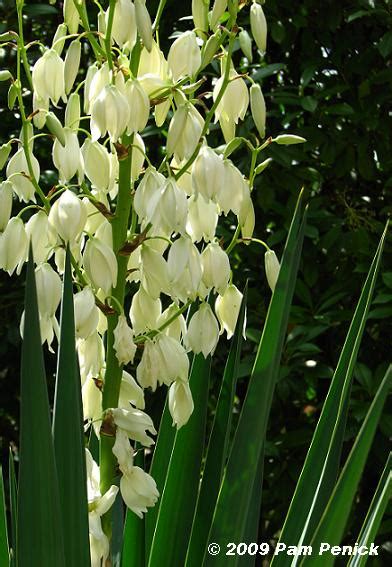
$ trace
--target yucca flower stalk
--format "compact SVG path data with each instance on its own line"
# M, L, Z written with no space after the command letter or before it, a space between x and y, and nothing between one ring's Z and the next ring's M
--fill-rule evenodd
M25 45L23 33L23 0L16 0L19 29L2 40L17 49L16 70L0 76L9 82L9 107L17 104L23 127L13 153L3 150L6 173L1 188L0 268L19 274L29 255L26 309L21 325L23 337L22 409L17 536L0 550L9 565L103 567L120 564L136 566L225 564L224 554L213 560L207 544L218 540L224 547L234 532L238 542L246 540L247 518L260 499L255 487L304 232L306 211L304 192L299 198L281 264L265 243L253 237L255 218L252 196L254 179L270 163L261 154L271 142L282 145L306 142L302 137L288 133L266 138L266 108L260 85L236 72L234 50L239 31L237 17L246 4L236 0L192 3L194 18L189 29L174 40L167 55L160 50L158 29L166 2L161 0L154 16L144 0L109 0L104 7L97 3L94 21L89 21L84 1L64 2L64 23L59 27L50 46ZM266 247L266 273L273 297L234 441L229 450L230 421L245 315L245 297L233 281L229 257L235 247L253 242ZM210 361L222 333L234 340L221 386L232 394L220 399L208 450L204 455L204 443ZM59 351L52 436L40 342ZM255 122L255 143L245 140L250 156L250 171L239 171L233 153L244 140L236 136L236 128L250 110ZM35 152L43 135L53 144L52 157L58 181L52 189L44 186ZM144 391L168 388L167 401L159 428L146 413ZM262 56L266 48L266 20L261 6L254 2L250 9L251 29ZM145 127L153 123L166 134L164 158L153 164ZM221 60L220 73L209 86L209 98L200 93L205 65L214 59ZM216 231L221 217L230 214L235 225L229 242L219 242ZM220 125L223 146L211 148L209 131L213 120ZM327 525L319 517L319 530L301 535L299 541L322 538ZM12 196L27 205L12 217ZM48 505L50 527L42 514L34 521L34 512ZM90 59L87 73L80 69L81 49ZM185 509L175 493L189 496ZM56 314L63 287L60 322ZM35 368L32 382L27 381L28 368ZM28 405L33 394L38 396L37 406ZM46 493L27 489L41 487L46 482ZM123 528L122 543L113 535ZM380 387L379 399L385 398L386 386ZM131 289L130 312L124 311ZM264 400L256 412L254 399ZM234 522L230 519L235 506L238 514ZM203 483L199 477L205 457ZM33 425L30 441L26 424ZM181 460L188 449L192 458Z

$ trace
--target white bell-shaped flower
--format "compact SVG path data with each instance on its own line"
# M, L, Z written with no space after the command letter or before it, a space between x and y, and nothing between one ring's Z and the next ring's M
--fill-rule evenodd
M76 332L76 337L79 338L85 339L95 332L98 324L98 308L95 302L95 297L90 287L86 286L74 295L75 328Z
M24 149L21 147L10 159L7 166L6 172L8 179L12 184L13 189L20 201L26 202L31 201L36 202L35 193L35 189L31 179L27 161ZM37 183L40 176L40 164L30 150L30 157L34 178Z
M141 250L141 259L140 272L142 285L147 293L154 299L158 299L161 292L167 292L169 287L167 263L159 252L147 245L143 244Z
M278 259L274 251L270 249L266 251L264 256L265 262L265 270L268 284L272 292L274 291L279 274L280 268L280 264Z
M196 32L200 37L204 38L207 36L208 26L208 20L209 0L207 2L204 0L192 0L192 17L194 25Z
M93 142L87 137L81 149L84 162L85 173L92 185L100 191L107 192L111 187L111 183L112 179L111 174L111 164L110 155L106 148L97 141Z
M213 31L216 27L219 20L224 13L227 7L227 0L215 0L213 6L211 13L210 20L210 26Z
M129 438L142 444L147 447L151 446L155 441L147 435L147 431L155 436L156 432L152 420L148 415L140 410L130 407L129 409L115 408L110 410L112 414L114 422L118 427L125 431Z
M134 378L127 372L123 371L121 383L120 387L119 400L119 407L124 409L128 409L130 403L139 409L143 410L145 406L144 396L144 392L142 388L138 385Z
M228 340L232 337L234 333L240 309L243 295L234 284L230 284L222 296L218 296L215 303L215 312L221 325L221 334L226 331Z
M87 218L87 212L84 204L71 190L67 190L62 193L60 197L52 206L49 215L49 222L64 241L72 243L79 237L85 226Z
M98 332L95 331L85 339L77 339L77 348L82 385L87 379L99 376L103 370L105 361L105 353L102 339Z
M184 103L179 106L173 116L169 126L167 141L167 153L169 157L174 154L177 161L190 158L196 148L201 136L204 124L203 118L194 106L189 103Z
M154 480L150 475L137 466L133 466L129 473L122 476L120 482L120 489L122 497L125 503L139 518L143 518L143 513L147 513L147 507L151 507L155 505L159 497L159 493Z
M193 351L196 354L203 353L205 358L214 352L219 339L219 324L208 303L202 303L196 313L192 316L185 339L185 343L188 349Z
M176 82L181 78L188 76L193 77L201 65L201 56L200 49L197 42L196 34L192 31L186 31L179 36L170 47L168 58L168 63L172 76L174 82Z
M161 314L162 308L160 298L154 299L148 294L142 286L141 286L133 296L129 314L135 334L140 334L158 327L158 320Z
M215 199L217 194L218 194L222 191L224 184L224 169L222 159L210 148L206 145L203 145L200 150L198 156L195 161L192 168L192 186L195 193L203 196L206 201Z
M13 197L12 183L8 181L0 182L0 232L4 231L9 221L11 216Z
M124 48L129 51L131 51L136 43L137 33L135 6L131 0L117 0L115 7L112 30L112 36L114 40L119 46L120 48ZM107 24L109 10L106 11L106 26Z
M39 311L41 315L46 315L49 317L53 317L60 303L62 291L62 283L60 277L47 262L38 266L35 271L35 276Z
M191 237L194 242L200 242L203 238L206 243L214 239L218 219L218 206L212 201L206 202L204 198L200 195L198 196L192 195L188 201L188 215L186 228L187 232Z
M91 238L87 241L83 256L83 264L87 274L91 282L96 289L101 288L107 296L110 292L111 288L116 286L117 280L117 261L113 249L97 238Z
M116 142L125 131L129 120L130 112L129 106L126 98L115 85L109 84L103 88L92 104L91 113L91 130L93 142L101 137L108 133L112 142Z
M145 159L145 145L141 136L137 132L134 136L132 158L131 173L131 177L133 181L137 180L142 171Z
M150 222L160 196L160 191L165 182L165 177L161 174L157 172L155 168L149 167L146 171L142 179L135 192L133 203L134 208L141 222L143 229Z
M79 184L83 180L84 168L83 159L78 140L77 133L68 128L64 128L63 130L65 138L65 145L64 147L56 137L54 142L52 155L54 164L59 172L60 181L63 183L70 181L77 173Z
M177 430L187 423L194 409L194 405L192 395L188 381L177 380L169 387L168 398L168 405L171 416L173 420L173 425L176 425Z
M217 196L217 204L226 216L230 210L238 217L240 214L244 201L249 199L250 191L248 183L237 167L229 160L224 160L224 183L219 194Z
M187 380L189 369L189 360L184 348L176 339L161 333L155 340L147 340L145 343L142 357L137 369L137 380L143 388L151 387L154 392L158 384L164 383L169 386L172 382L178 379Z
M148 95L151 95L149 89L145 89L146 84L143 81L144 78L152 79L151 86L153 83L154 79L163 86L168 80L168 64L164 56L157 43L153 40L151 49L150 51L143 47L141 51L138 69L138 79L142 81L142 84Z
M160 230L165 234L171 234L174 232L181 233L185 233L185 229L188 210L187 198L185 192L177 186L174 178L170 177L165 181L163 186L160 191L159 197L153 213L150 219L149 219L155 229Z
M82 393L83 415L84 420L92 421L98 437L101 422L102 412L102 396L101 385L93 377L86 380L82 387Z
M19 275L22 265L26 261L28 253L28 241L23 221L17 217L12 217L9 221L4 231L0 236L0 268L6 271L11 275L17 267L17 274Z
M116 327L114 330L114 345L113 347L116 353L116 357L120 364L126 364L133 361L136 351L136 345L133 340L134 336L133 330L131 328L128 324L124 315L119 315L118 322Z
M150 103L147 95L141 86L138 80L134 79L130 79L125 84L125 95L129 105L130 110L130 114L127 126L127 130L128 134L142 131L146 126L150 112Z
M249 93L245 81L232 69L229 76L230 80L218 105L215 114L215 121L220 121L226 144L234 137L235 131L235 126L239 121L244 119L249 103ZM218 79L213 90L213 100L215 102L222 87L224 80L223 76Z
M33 108L33 123L36 128L41 129L45 126L47 113L49 109L49 99L41 99L35 91L33 93L33 100L32 104Z
M227 287L230 277L230 264L229 259L225 251L220 246L216 239L206 246L201 255L201 260L203 272L202 280L208 291L213 289L222 295Z
M49 49L37 60L32 70L32 78L34 89L40 99L46 100L50 99L55 106L61 97L65 98L64 62L55 49Z
M184 303L189 299L195 300L197 295L202 275L201 261L199 252L189 237L179 237L172 245L169 251L168 258L168 268L169 280L171 288L171 297L180 299Z

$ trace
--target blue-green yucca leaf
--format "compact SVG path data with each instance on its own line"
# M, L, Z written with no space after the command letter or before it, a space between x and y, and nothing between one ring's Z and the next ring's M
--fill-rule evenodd
M160 506L148 563L149 567L164 566L179 566L184 564L195 508L200 478L200 473L204 444L210 369L210 357L204 359L203 354L194 355L190 376L190 386L194 403L194 410L187 424L176 432L175 438Z
M303 190L299 197L287 240L277 283L270 304L262 336L250 380L221 487L209 536L209 542L217 542L225 549L228 542L242 542L247 525L248 512L254 513L249 507L257 474L261 474L260 460L262 453L275 384L278 376L280 361L300 257L305 227L306 213ZM205 555L203 565L227 565L227 557L222 553L216 556ZM238 556L229 563L234 566L242 558Z
M391 499L392 495L392 453L390 453L373 498L370 505L365 519L359 535L356 541L359 546L365 546L369 547L375 540L381 521L387 506ZM366 564L368 557L365 555L352 555L347 567L362 567Z
M10 567L16 567L17 563L16 556L17 558L17 535L17 485L15 472L14 457L12 451L10 447L9 454L9 465L8 469L9 489L10 517L10 541L9 539L10 547Z
M241 351L243 330L246 311L247 291L247 284L246 284L234 336L232 340L229 354L223 376L215 415L208 445L202 479L197 502L190 540L188 547L186 562L187 567L197 567L201 565L207 543L208 535L222 476L223 470L227 457L234 398L239 366Z
M61 311L60 338L58 352L53 423L53 435L59 487L63 530L66 535L65 562L67 567L90 567L88 513L86 471L80 376L78 367L75 342L75 330L71 267L69 249L66 255Z
M7 522L5 500L4 488L2 467L0 465L0 554L1 564L3 567L7 567L10 565L9 556L8 536L7 529Z
M308 545L316 528L335 485L339 470L341 450L343 441L351 386L352 375L356 359L368 313L379 268L386 233L384 232L368 274L341 353L338 364L311 443L285 522L280 538L281 542L288 546ZM288 559L284 554L274 555L272 565L286 567ZM293 557L292 564L296 564L298 559Z
M357 489L377 427L387 395L390 389L392 376L392 365L390 365L370 407L335 487L322 516L311 543L312 548L315 552L310 556L304 557L301 563L302 567L328 567L334 565L335 557L329 553L318 555L321 544L327 542L330 546L339 545L343 537L346 524Z
M175 429L172 425L172 419L169 411L167 398L162 415L158 432L158 436L151 463L150 472L156 483L158 491L162 495L175 437ZM155 506L149 510L145 517L145 534L146 556L147 558L149 555L152 541L161 502L160 498Z
M17 541L17 567L65 567L64 541L63 537L58 484L51 426L47 388L41 342L36 288L32 253L30 249L27 272L25 299L25 313L22 348L20 410L20 454L18 488Z

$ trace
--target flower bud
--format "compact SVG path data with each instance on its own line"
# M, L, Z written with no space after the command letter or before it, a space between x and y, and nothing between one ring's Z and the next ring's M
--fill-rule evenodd
M53 112L48 112L46 116L46 125L48 129L59 141L64 148L66 141L64 130L62 125L60 121L57 117Z
M134 334L132 330L129 326L124 315L120 315L118 319L117 325L114 331L114 348L118 362L122 365L133 361L136 351L136 346L133 340Z
M158 320L161 314L162 307L160 299L154 299L145 291L143 287L140 287L133 297L129 314L135 334L139 334L158 328Z
M241 209L240 214L238 218L241 229L242 238L245 239L245 243L247 243L246 240L247 238L249 244L254 231L255 225L255 215L253 203L249 196L249 199L244 199Z
M208 29L208 20L209 0L192 0L192 16L196 33L201 37L206 37Z
M55 106L61 97L65 98L64 67L64 62L53 48L44 52L42 57L37 60L32 70L32 77L34 89L36 92L39 98L45 100L50 99Z
M49 99L41 99L37 94L35 90L33 93L33 123L36 128L41 129L43 128L46 122L47 111L49 110Z
M187 232L191 237L193 242L198 242L203 239L207 242L211 241L214 237L218 219L218 207L213 201L206 202L204 198L200 195L198 196L192 195L188 201L188 215L186 228Z
M104 88L93 102L91 112L91 131L93 141L97 140L108 132L112 143L116 142L126 129L129 120L130 112L128 103L125 97L118 89L115 85L107 85Z
M54 49L58 54L60 57L63 50L65 42L65 39L63 39L67 34L67 27L65 23L61 23L57 28L52 42L52 49Z
M250 22L252 34L257 45L257 46L262 53L266 53L267 37L267 24L265 16L262 8L258 3L253 3L250 9Z
M133 181L137 180L139 176L142 171L145 159L145 146L142 138L137 132L134 137L131 173L131 177Z
M266 108L265 102L260 86L257 84L253 84L250 89L250 103L252 116L257 129L262 139L265 137Z
M167 141L167 150L168 156L175 155L177 161L190 158L194 151L200 139L204 124L204 120L200 114L192 104L182 104L175 112L169 126Z
M201 63L201 57L200 50L198 46L196 36L193 31L186 31L179 36L170 47L168 58L168 63L174 82L176 82L181 78L188 76L193 77L199 68Z
M91 238L87 241L83 257L83 261L84 267L89 278L93 285L96 289L101 288L107 296L110 292L111 288L115 287L117 280L117 261L113 249L108 246L98 239L96 238Z
M11 151L11 143L9 142L4 144L0 147L0 170L2 170L4 166L8 159L9 155Z
M12 185L10 181L5 181L0 183L0 232L4 231L9 221L11 216L13 197Z
M280 135L273 139L272 141L280 145L290 145L294 144L303 143L307 141L306 139L300 136L287 134L288 135Z
M145 4L145 0L134 0L135 12L136 19L137 29L142 40L144 45L148 51L151 51L153 38L152 31L152 25L150 15L147 9Z
M239 33L239 41L241 49L247 59L248 59L249 63L252 63L253 58L252 49L252 41L250 36L248 32L244 29Z
M268 284L272 292L274 291L279 274L280 268L280 264L274 251L272 250L267 250L264 257L265 261L265 268Z
M65 242L73 243L80 235L84 228L87 218L87 212L84 205L81 200L77 198L75 194L70 190L66 190L54 204L51 209L49 215L49 221L60 236Z
M78 32L79 22L79 14L75 5L74 0L64 0L63 9L63 14L64 20L67 25L70 34L75 34Z
M227 288L223 295L218 296L215 303L215 312L221 325L221 335L225 330L227 334L227 339L229 339L233 336L235 329L241 305L242 297L242 293L237 289L235 285L230 284Z
M41 315L45 315L49 317L53 317L60 303L62 291L62 285L60 277L48 263L43 263L36 268L35 273L35 277L37 289L37 295L39 311Z
M36 202L35 195L35 189L30 177L28 165L24 149L21 147L11 158L8 163L6 171L7 176L12 185L14 191L20 200L26 202L31 201ZM30 159L35 180L38 181L40 174L40 164L33 154L30 151Z
M127 127L128 134L141 131L145 128L149 117L150 109L150 104L148 96L142 88L139 82L135 79L129 79L125 85L125 94L129 107L131 110Z
M228 284L230 277L230 264L229 259L225 251L220 247L218 242L215 240L206 246L201 255L201 260L203 271L202 280L208 290L214 289L221 295L223 294Z
M213 353L217 345L219 338L219 327L218 322L211 309L210 305L207 303L203 303L199 308L197 312L192 316L185 339L185 343L188 349L193 351L196 354L203 353L204 358Z
M185 320L182 314L178 315L178 306L173 302L162 314L159 318L157 322L157 327L160 328L164 325L166 325L162 332L180 342L182 336L185 336L186 332L186 325ZM169 324L167 324L170 319L175 316L175 319Z
M17 267L17 274L19 275L22 265L26 261L28 253L28 241L23 221L17 217L12 217L8 223L4 231L0 236L0 268L6 270L11 276Z
M210 36L204 46L202 53L202 58L200 68L201 71L210 63L217 52L221 43L221 32L219 29L213 34L215 35Z
M65 142L64 148L58 139L54 141L52 153L53 161L55 166L59 172L60 182L65 183L69 181L77 174L79 183L83 180L84 172L84 167L83 160L78 140L77 133L68 128L64 128Z
M40 264L47 261L52 254L57 240L57 235L50 224L47 214L42 210L30 217L25 226L27 236L32 245L34 259L37 264Z
M112 36L114 40L119 46L120 48L124 48L128 51L132 50L136 42L137 34L136 20L135 5L129 0L117 0L115 7L112 29ZM109 10L106 11L106 24L107 25Z
M171 287L171 297L180 299L184 303L189 299L195 300L196 298L202 275L201 261L199 252L189 237L179 237L172 245L169 251L168 258L168 267L169 279Z
M123 370L121 383L120 387L119 402L119 407L124 409L128 408L130 403L139 409L143 410L145 406L144 393L142 389L136 382L132 376L127 372Z
M223 160L210 148L204 144L201 148L192 168L192 185L193 189L196 194L200 193L206 201L213 200L222 189L224 180Z
M110 190L111 180L111 162L109 153L106 148L97 141L93 142L87 137L81 149L84 162L85 174L95 188L106 193Z
M76 93L72 93L69 97L65 112L65 126L77 133L79 127L80 121L80 96Z
M90 287L86 286L80 291L74 295L75 328L76 336L81 339L85 339L95 332L98 324L99 311L96 305L94 295Z
M91 109L91 105L93 101L90 96L92 93L92 86L95 76L99 71L97 63L95 63L88 67L85 80L84 87L84 110L85 114L89 114ZM97 91L96 95L100 94ZM102 89L103 87L106 85L102 85Z
M171 416L173 420L173 425L176 425L177 430L187 423L194 410L194 405L191 390L187 381L177 380L170 386L168 394L168 405Z
M154 480L151 476L138 466L133 466L129 474L125 474L121 477L120 486L121 495L127 507L140 518L143 518L143 513L147 513L147 507L154 507L159 497L159 493Z
M80 61L81 53L81 44L79 40L74 40L70 45L67 52L65 59L64 68L65 90L66 94L69 94L73 86L79 70Z
M224 13L227 7L227 0L215 0L212 10L211 14L210 25L211 30L214 30L218 22L218 21Z

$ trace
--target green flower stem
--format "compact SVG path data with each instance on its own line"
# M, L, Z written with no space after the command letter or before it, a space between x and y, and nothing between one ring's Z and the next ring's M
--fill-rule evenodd
M116 211L112 220L113 246L117 258L118 268L117 286L112 290L112 296L120 306L124 304L128 258L118 253L126 241L132 202L131 192L132 188L131 174L132 162L132 150L133 136L123 136L123 144L128 147L128 153L125 159L119 161L119 186ZM123 369L117 359L114 349L114 331L118 322L119 314L115 313L108 316L108 322L106 352L106 367L102 401L102 408L103 412L109 408L117 408ZM100 440L100 486L102 495L115 483L117 462L112 452L115 437L102 434ZM111 532L111 511L109 510L103 519L104 530L110 538Z
M50 210L50 202L40 187L35 178L31 158L31 153L29 149L29 138L28 129L29 121L26 116L22 93L21 72L21 65L23 57L25 57L26 63L24 67L27 68L26 74L32 86L32 81L28 63L27 60L23 36L23 17L22 13L23 9L23 1L17 4L18 25L19 31L17 55L17 93L18 103L21 115L22 123L22 142L28 168L30 179L47 212Z
M20 55L29 84L31 90L33 90L33 86L32 77L29 64L27 59L26 48L24 43L23 26L23 19L22 14L24 2L19 2L21 3L17 3L18 25L18 32L19 36L18 41L18 52L20 52Z
M221 100L230 81L229 77L231 64L231 57L233 52L236 35L234 32L230 32L230 36L225 69L224 76L221 88L215 101L208 113L207 114L201 136L202 139L207 133L215 112ZM197 157L201 147L201 143L199 143L191 156L180 170L176 173L175 178L177 180L188 170Z
M105 55L103 50L96 39L94 34L97 33L91 31L88 19L85 3L79 3L78 0L73 0L75 8L77 9L82 25L85 30L86 35L88 38L91 46L94 52L95 58L98 60L102 59Z
M147 338L153 338L166 328L172 323L182 314L190 307L193 302L190 300L180 308L165 322L157 329L151 331L144 335L135 338L134 342L137 344L144 343Z
M160 0L157 11L156 15L152 28L154 33L158 30L161 17L166 4L167 0Z
M112 72L114 71L112 55L111 46L111 39L115 8L116 0L110 0L109 5L109 10L107 27L105 37L105 46L107 59L109 68ZM113 79L114 81L114 76Z

